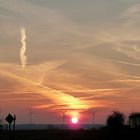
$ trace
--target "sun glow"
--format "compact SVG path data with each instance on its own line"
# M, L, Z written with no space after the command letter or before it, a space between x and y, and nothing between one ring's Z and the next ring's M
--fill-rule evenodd
M79 120L78 119L77 117L72 117L71 121L73 124L77 124Z

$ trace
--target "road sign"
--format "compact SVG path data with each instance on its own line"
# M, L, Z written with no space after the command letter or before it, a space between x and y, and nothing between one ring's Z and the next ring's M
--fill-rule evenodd
M8 114L8 116L4 119L10 124L16 119L10 114Z

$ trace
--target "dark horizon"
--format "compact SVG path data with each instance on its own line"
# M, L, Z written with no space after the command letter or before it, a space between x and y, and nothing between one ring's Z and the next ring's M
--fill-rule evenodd
M34 123L56 123L63 122L62 118L66 117L68 122L78 123L92 123L95 115L95 123L105 123L107 117L114 109L123 112L127 116L132 112L140 111L140 31L139 27L140 19L140 2L137 0L9 0L0 0L0 75L0 118L4 118L9 113L17 116L16 123L28 123L31 121ZM32 120L29 119L32 115Z

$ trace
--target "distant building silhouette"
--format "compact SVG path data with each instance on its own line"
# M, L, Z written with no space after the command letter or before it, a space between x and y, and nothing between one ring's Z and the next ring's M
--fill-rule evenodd
M132 113L131 115L130 113L129 120L129 124L131 128L136 128L140 127L140 113Z

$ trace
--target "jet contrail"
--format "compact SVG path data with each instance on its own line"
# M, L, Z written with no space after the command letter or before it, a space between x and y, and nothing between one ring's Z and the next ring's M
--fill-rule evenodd
M27 63L27 59L26 52L27 48L26 43L26 30L23 26L20 31L21 33L21 43L22 45L20 51L20 58L22 67L25 68Z

